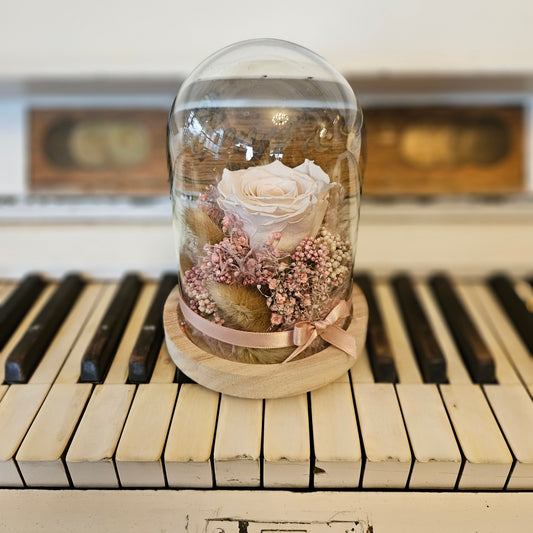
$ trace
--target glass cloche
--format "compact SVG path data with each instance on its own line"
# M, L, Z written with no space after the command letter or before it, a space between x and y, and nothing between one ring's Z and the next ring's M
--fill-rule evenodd
M295 357L301 358L323 349L328 343L317 335L295 354L293 343L279 341L281 332L294 332L297 325L316 323L331 315L340 302L351 302L352 280L361 193L360 157L362 114L349 83L321 57L301 46L280 40L260 39L241 42L224 48L200 64L184 82L174 102L169 116L168 145L175 244L179 264L182 322L191 341L211 354L246 363L279 363ZM350 319L349 310L334 319L343 328ZM259 343L249 342L246 332L256 333ZM277 340L270 342L267 333L278 333Z

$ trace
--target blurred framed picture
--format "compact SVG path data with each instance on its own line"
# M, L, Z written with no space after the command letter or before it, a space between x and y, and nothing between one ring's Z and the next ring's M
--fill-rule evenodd
M520 192L524 191L524 154L523 109L519 107L494 107L471 106L443 107L389 107L364 109L364 120L366 136L366 164L363 189L365 194L382 195L412 194L417 195L452 194L499 194Z
M30 117L31 130L30 145L30 188L31 192L66 194L112 194L153 195L166 194L169 190L166 157L166 129L168 112L161 110L97 110L93 109L75 110L38 109L32 111Z

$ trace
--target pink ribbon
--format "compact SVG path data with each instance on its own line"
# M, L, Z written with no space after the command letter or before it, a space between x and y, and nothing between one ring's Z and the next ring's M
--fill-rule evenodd
M350 306L347 301L341 300L323 320L313 321L298 322L293 331L293 344L299 347L282 363L289 362L307 348L318 336L330 344L340 349L355 358L356 356L356 343L353 337L340 327L339 323L345 318L350 317Z
M356 359L356 343L354 338L339 326L342 320L350 315L350 304L342 299L325 318L318 321L300 322L296 324L294 330L278 332L252 332L237 330L220 325L205 319L189 308L179 293L178 300L180 309L185 319L194 327L207 336L229 344L251 348L273 349L294 346L298 347L281 364L288 362L294 358L303 351L319 336L330 344L342 350Z

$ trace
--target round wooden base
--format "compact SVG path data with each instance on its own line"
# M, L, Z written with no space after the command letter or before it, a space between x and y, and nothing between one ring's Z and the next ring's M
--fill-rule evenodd
M165 304L163 317L167 348L172 359L181 371L196 382L210 389L233 396L245 398L275 398L292 396L319 388L337 379L352 367L356 360L342 351L332 346L305 358L282 364L249 364L233 361L216 356L201 349L189 339L181 327L178 312L178 300L179 288L175 287L170 294ZM347 330L355 338L358 352L362 351L365 341L368 317L368 308L364 295L355 284L353 290L353 318Z

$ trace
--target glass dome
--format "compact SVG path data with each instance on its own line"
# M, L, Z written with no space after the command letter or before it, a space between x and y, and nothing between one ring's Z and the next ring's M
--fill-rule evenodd
M172 186L173 224L184 310L183 322L192 341L213 354L243 362L278 363L285 360L295 347L257 348L224 335L235 330L261 333L291 331L297 323L323 320L339 301L350 301L358 222L361 185L359 166L362 114L352 89L343 77L321 57L297 44L271 39L259 39L234 44L214 54L198 66L184 82L170 112L168 130L168 155ZM297 357L304 357L326 347L319 337ZM222 327L223 336L206 334L207 321Z

